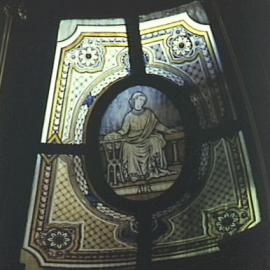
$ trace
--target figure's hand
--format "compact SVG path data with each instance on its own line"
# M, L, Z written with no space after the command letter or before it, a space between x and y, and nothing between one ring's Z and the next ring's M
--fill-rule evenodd
M111 141L121 139L122 137L119 133L115 132L111 132L113 133L110 133L104 136L104 140L108 141L106 140Z
M177 131L178 130L171 128L173 129L167 129L166 132L168 134L176 133Z

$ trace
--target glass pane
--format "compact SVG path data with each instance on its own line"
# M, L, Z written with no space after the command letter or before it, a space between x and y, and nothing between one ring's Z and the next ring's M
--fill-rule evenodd
M206 177L206 183L199 195L191 204L185 205L185 198L177 202L172 206L163 211L156 213L154 217L157 223L170 222L170 226L167 227L167 231L154 242L153 251L153 260L188 257L213 252L218 250L218 243L223 238L248 229L254 226L260 222L260 215L256 197L256 193L246 153L245 145L242 132L228 139L222 138L212 142L207 142L202 145L201 152L201 160L199 172L199 177Z
M99 199L89 184L85 174L85 167L84 158L80 156L62 155L55 156L38 155L27 228L23 250L23 263L35 259L43 267L47 266L70 267L95 267L103 269L108 265L116 269L121 265L130 266L135 264L136 252L137 223L133 217L117 210L106 204ZM223 237L243 231L256 225L260 220L255 189L253 182L242 132L227 139L222 138L212 142L206 142L202 145L200 153L201 160L198 178L206 178L206 183L202 190L192 204L188 204L191 194L187 194L169 207L154 214L153 219L153 261L166 260L170 258L178 258L212 252L218 250L218 243Z
M179 113L167 96L153 87L137 85L129 88L120 93L111 103L103 116L101 125L100 136L101 149L104 162L104 172L108 183L117 194L133 200L143 200L156 197L171 187L179 175L182 167L184 152L184 132L182 122Z
M101 202L87 183L84 172L83 161L83 157L67 155L56 155L52 156L43 154L37 156L36 172L34 182L33 191L27 229L24 246L24 258L28 258L34 256L42 266L54 266L57 264L62 267L68 265L74 267L78 267L83 265L103 267L107 266L116 267L120 265L127 265L135 263L136 251L136 233L131 228L131 224L135 224L133 217L113 209Z
M83 156L61 155L52 156L43 154L38 156L27 229L22 256L24 262L36 260L41 267L100 268L108 267L134 269L137 247L137 223L133 216L118 210L102 201L91 186L92 180ZM260 214L243 134L239 131L229 137L204 141L198 154L200 161L198 176L205 184L195 198L190 192L165 209L153 215L153 261L158 261L193 256L218 250L218 242L223 238L253 227L260 222ZM108 183L116 194L135 200L153 198L170 188L180 173L185 156L186 131L182 124L182 116L160 89L142 85L127 88L112 100L104 114L99 132L100 152L103 159L103 172ZM61 22L42 138L42 143L77 144L85 143L88 120L102 96L115 82L130 75L126 28L122 19L107 20L69 20ZM217 50L207 16L199 3L195 2L172 10L141 16L140 28L146 65L146 73L165 78L190 91L189 97L196 110L201 128L206 129L221 126L225 119L235 119L235 113L227 91Z
M83 131L86 114L97 97L102 91L114 82L129 75L130 69L127 42L126 28L122 19L109 19L105 20L65 20L60 23L58 39L56 46L55 60L52 74L46 113L41 142L47 143L81 144L83 141Z
M218 249L217 242L224 237L252 227L260 222L260 215L254 186L242 131L227 139L223 138L203 144L201 152L201 163L199 173L199 178L204 177L206 180L205 185L197 198L190 204L183 206L185 199L177 203L166 211L160 211L164 216L171 215L170 221L172 228L168 237L162 237L155 241L154 258L159 251L168 252L166 258L179 258L212 252ZM146 73L160 76L172 81L176 84L187 89L191 101L196 110L201 129L208 129L221 126L227 120L235 120L236 116L223 75L222 67L209 21L203 8L198 1L172 9L140 16L140 26L141 40L146 68ZM160 242L165 246L159 247ZM155 216L160 218L159 213Z
M222 68L212 32L206 15L201 5L197 1L193 3L174 9L143 16L141 18L140 27L142 44L146 66L146 73L159 75L172 81L179 85L190 87L190 98L196 109L201 128L208 128L218 126L226 118L233 118L234 112L226 89L227 87L222 74Z

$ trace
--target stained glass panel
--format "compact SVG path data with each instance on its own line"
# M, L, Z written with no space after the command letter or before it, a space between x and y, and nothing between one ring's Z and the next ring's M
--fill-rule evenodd
M112 20L103 20L99 21L85 20L81 21L73 20L64 21L60 24L59 33L56 49L55 59L50 88L47 108L43 130L42 139L42 143L50 143L79 144L83 143L83 130L86 114L98 95L107 87L114 82L127 76L130 72L126 28L123 20L117 19Z
M80 156L62 155L39 155L37 159L36 174L34 182L32 202L29 214L29 218L23 253L25 262L31 255L43 266L56 266L56 263L65 266L79 267L83 265L91 266L96 265L100 267L123 265L135 265L137 230L136 220L128 214L121 212L100 200L87 182L84 165L84 158ZM255 190L247 158L242 132L230 138L204 143L201 149L201 161L199 171L199 177L207 177L207 183L195 201L190 205L186 206L184 202L190 198L184 196L174 204L167 208L153 215L153 261L174 258L179 258L199 254L212 252L218 250L218 241L225 236L246 230L259 221ZM230 224L226 222L227 218L231 220Z
M190 98L196 109L200 124L202 128L208 128L216 126L226 119L230 118L234 120L234 110L231 104L227 90L227 86L223 78L223 72L218 53L210 26L207 22L208 20L204 10L197 1L191 4L180 8L181 12L177 9L170 10L166 11L167 16L165 17L160 13L156 13L141 17L140 28L145 61L147 74L155 74L166 78L179 85L186 85L190 87Z
M170 90L138 83L130 85L115 94L111 87L123 79L128 79L133 76L129 59L128 39L124 20L74 20L62 21L60 25L55 60L42 136L42 143L69 144L82 144L91 155L89 130L95 129L90 120L94 118L99 121L97 148L102 159L104 179L95 179L94 169L90 171L87 155L56 155L42 154L38 155L26 236L21 259L26 263L35 260L40 267L93 268L119 268L134 269L136 264L138 232L138 221L130 212L117 209L101 197L92 183L104 180L116 194L137 202L158 197L173 186L183 171L183 164L188 155L186 151L188 137L198 138L196 154L199 164L192 174L185 174L187 182L205 183L195 195L187 192L172 203L152 214L152 260L157 261L188 257L218 251L218 242L223 238L252 228L261 221L252 174L246 149L244 135L240 128L232 128L228 134L222 134L223 123L233 123L237 117L230 98L212 31L205 11L197 1L176 9L140 16L141 43L144 56L146 74L172 83L185 94L198 119L198 126L189 134L185 125L195 117L179 106L165 93ZM103 112L96 109L105 96L112 98ZM218 134L211 135L214 127Z
M129 235L125 235L125 230L129 230L129 225L134 223L134 217L125 214L110 208L102 203L87 184L83 166L83 158L79 156L63 155L43 155L38 155L35 175L32 202L36 202L31 207L29 214L29 222L24 247L30 254L35 254L42 266L55 266L59 261L64 268L65 265L84 264L104 266L108 265L113 266L122 265L125 259L124 265L135 264L136 250L135 232L129 231ZM30 255L25 253L26 257Z
M172 186L176 179L179 175L181 170L184 157L184 132L180 114L163 92L151 87L138 85L129 88L119 94L108 107L102 119L100 134L100 142L102 145L102 151L104 163L104 171L107 181L116 193L131 199L138 200L149 199L157 196Z

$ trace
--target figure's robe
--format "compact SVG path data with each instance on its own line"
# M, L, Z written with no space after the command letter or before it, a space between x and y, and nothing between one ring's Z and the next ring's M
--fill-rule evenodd
M118 132L126 139L122 146L122 167L124 175L126 179L135 181L141 179L147 179L160 176L167 172L167 164L164 149L166 142L161 134L157 132L155 128L159 123L158 119L150 109L145 109L142 111L137 112L133 110L129 112L125 117L123 121L122 127Z

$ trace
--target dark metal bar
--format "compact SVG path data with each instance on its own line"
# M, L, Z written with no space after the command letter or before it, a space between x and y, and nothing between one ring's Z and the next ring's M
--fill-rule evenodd
M139 18L137 17L129 17L131 18L126 18L126 23L128 40L129 52L131 71L132 75L142 76L145 75L145 65L143 52L141 43L141 39L139 27Z
M2 84L2 83L5 66L6 58L8 47L9 40L10 36L11 27L12 25L13 17L10 11L11 8L7 5L2 8L4 10L0 10L0 15L2 15L4 19L3 26L1 41L0 46L0 88Z
M137 262L136 269L139 270L150 270L152 269L151 265L152 265L151 261L152 255L152 214L145 209L138 209L139 214L137 218L138 218L138 237L137 242L138 246L137 257Z
M54 144L40 143L38 147L38 151L39 153L50 154L57 154L84 155L89 153L89 146L88 146L84 144L79 145L71 144Z

